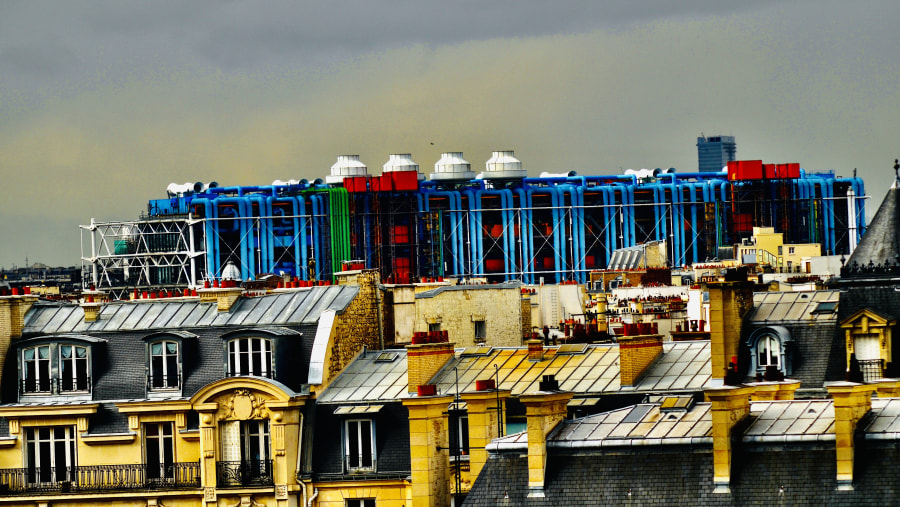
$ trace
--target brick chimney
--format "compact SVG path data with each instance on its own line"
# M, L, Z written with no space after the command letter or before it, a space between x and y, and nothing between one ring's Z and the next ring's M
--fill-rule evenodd
M0 378L2 378L3 368L6 363L6 359L12 340L21 337L23 331L25 315L39 297L28 295L15 295L13 296L0 296Z
M567 412L567 405L573 396L572 392L553 392L539 391L535 393L520 395L519 400L526 408L528 449L528 477L529 497L539 498L544 496L543 492L546 474L547 448L546 440L547 436L559 423L565 419Z
M663 336L658 334L649 334L651 335L623 336L618 338L619 349L620 379L621 386L633 386L662 352L663 348L662 344Z
M227 287L221 287L205 288L197 290L201 303L217 303L217 312L228 312L243 293L244 289L238 285L231 286L233 282L225 280L222 285L230 285Z
M450 498L449 481L449 426L447 410L454 398L450 396L425 396L406 398L402 400L409 412L412 505L416 507L448 507Z
M543 341L536 339L527 340L528 360L531 361L542 361L544 352L543 347Z
M408 392L416 392L418 386L427 384L434 376L454 355L454 343L447 341L442 342L407 345L408 379Z
M460 398L467 403L467 410L469 433L469 451L470 477L476 478L487 461L488 454L485 448L492 440L500 436L502 417L505 412L505 402L511 395L511 390L497 390L492 388L487 390L461 393Z
M795 396L795 391L801 386L800 381L794 380L785 380L783 381L759 382L745 384L754 388L754 392L751 397L753 401L793 400Z
M714 464L714 493L730 493L730 483L732 463L732 434L734 427L750 414L750 397L756 389L748 386L738 387L723 386L704 389L704 394L711 403L711 409Z
M723 385L731 358L738 356L741 329L744 315L752 308L754 283L749 282L707 282L706 287L709 294L709 320L711 347L711 364L713 385Z
M835 440L837 467L837 491L848 491L853 490L854 448L854 439L857 423L871 408L871 395L876 390L876 386L847 382L840 382L827 386L828 394L833 398L835 422Z

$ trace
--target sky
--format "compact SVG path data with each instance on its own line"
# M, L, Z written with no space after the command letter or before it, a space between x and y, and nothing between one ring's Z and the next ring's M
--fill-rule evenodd
M325 177L339 154L359 154L371 174L378 174L391 153L410 153L427 175L442 152L460 151L478 172L494 150L513 150L531 175L575 170L580 174L616 174L627 168L673 167L682 172L697 171L696 139L700 135L735 135L738 159L761 159L768 163L799 162L805 170L863 176L873 211L893 180L900 119L900 1L584 0L499 0L171 1L6 1L0 2L0 269L39 262L51 265L78 265L91 249L79 226L95 221L136 219L173 182L215 181L223 185L264 185L276 180Z

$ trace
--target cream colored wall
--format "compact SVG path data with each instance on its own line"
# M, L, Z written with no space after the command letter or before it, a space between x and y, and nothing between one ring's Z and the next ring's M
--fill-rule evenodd
M315 503L318 507L346 507L346 499L364 499L375 498L377 507L402 507L410 505L411 492L409 490L409 482L396 480L394 481L370 481L354 483L317 483L313 486L318 489L318 496Z
M430 318L440 317L441 329L449 331L449 339L459 347L474 346L474 319L484 319L486 327L486 342L492 346L520 346L522 342L522 315L521 294L519 288L509 289L487 289L481 288L470 290L451 290L445 291L432 298L416 299L416 331L428 331Z

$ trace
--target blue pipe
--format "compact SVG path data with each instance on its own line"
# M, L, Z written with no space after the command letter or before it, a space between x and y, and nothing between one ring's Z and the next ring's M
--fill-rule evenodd
M250 243L247 239L248 223L247 200L239 197L219 197L216 201L217 206L232 204L236 204L238 211L236 217L239 226L240 242L239 250L240 254L240 268L242 280L247 280L250 274L249 268L252 266L249 253L252 247Z
M202 204L204 207L204 215L206 219L204 224L206 247L206 266L207 270L206 277L208 278L216 276L217 272L217 263L218 259L217 250L218 245L215 239L217 237L215 225L217 213L217 207L207 198L201 197L192 199L192 205L197 205Z

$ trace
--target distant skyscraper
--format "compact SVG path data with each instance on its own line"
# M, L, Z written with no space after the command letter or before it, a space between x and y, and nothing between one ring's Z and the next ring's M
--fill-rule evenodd
M734 136L714 136L710 137L698 137L697 140L699 171L704 172L719 172L730 161L736 160L736 144Z

